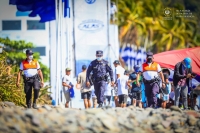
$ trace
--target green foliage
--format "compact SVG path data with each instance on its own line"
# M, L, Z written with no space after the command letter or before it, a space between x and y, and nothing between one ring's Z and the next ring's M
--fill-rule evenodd
M25 100L25 95L23 86L23 82L21 79L21 84L19 88L16 87L17 76L17 72L15 72L15 69L19 66L15 65L8 65L7 62L7 58L6 56L7 54L4 50L4 52L0 54L0 101L8 101L13 102L17 105L26 107ZM46 86L40 90L40 94L38 99L38 103L43 104L50 104L50 101L48 95L49 94L51 93L47 90L51 87L48 86Z
M8 38L0 38L0 43L3 44L4 44L4 50L8 53L6 54L7 58L7 63L13 65L17 65L17 68L15 69L16 73L19 69L19 66L22 60L24 60L26 57L25 53L22 51L25 49L30 49L34 48L34 45L32 43L28 42L28 43L22 40L18 41L11 40ZM49 79L50 71L48 67L43 64L39 61L41 69L43 73L44 79L45 82L50 80ZM39 60L40 60L40 54L36 52L34 54L34 59Z
M193 15L196 17L192 18L183 18L175 17L175 10L184 10L193 7L195 7L193 14L198 14L199 10L199 6L193 3L199 3L198 1L192 2L190 1L187 5L185 4L187 0L141 0L119 0L117 6L118 4L118 16L119 34L119 38L121 45L131 44L139 46L143 46L149 50L151 50L155 53L164 51L168 50L200 46L199 35L200 30L198 22L199 15ZM165 20L164 9L167 7L171 7L174 12L173 16L173 20Z

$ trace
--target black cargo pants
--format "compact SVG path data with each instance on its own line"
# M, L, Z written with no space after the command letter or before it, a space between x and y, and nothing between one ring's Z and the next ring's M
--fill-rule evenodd
M24 86L24 91L26 95L26 104L30 106L31 106L32 92L33 88L34 90L34 99L33 103L36 103L37 97L38 99L40 89L41 87L40 80L36 78L29 78L25 81Z

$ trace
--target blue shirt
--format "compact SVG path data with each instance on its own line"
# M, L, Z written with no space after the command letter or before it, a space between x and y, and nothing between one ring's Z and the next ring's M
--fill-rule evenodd
M168 94L170 94L171 90L171 84L169 83L170 84L166 84L166 88L161 90L163 90L163 93Z

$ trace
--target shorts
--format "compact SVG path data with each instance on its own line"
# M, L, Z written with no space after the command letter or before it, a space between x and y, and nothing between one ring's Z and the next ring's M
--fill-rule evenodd
M126 104L127 102L127 98L129 97L125 94L120 95L118 96L119 100L119 104Z
M66 101L67 102L71 101L70 92L69 91L64 93Z
M142 95L141 91L137 91L137 92L132 91L131 95L132 94L133 95L129 98L133 99L137 99L135 100L141 101L142 99Z
M165 101L169 101L169 94L161 94L162 100Z
M111 99L111 96L104 96L104 100L106 100L107 99L109 103Z
M91 97L91 91L87 91L89 92L85 92L81 93L81 99L90 99Z

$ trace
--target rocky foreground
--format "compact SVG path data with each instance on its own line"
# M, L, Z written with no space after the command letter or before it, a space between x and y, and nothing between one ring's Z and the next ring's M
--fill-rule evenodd
M20 107L15 106L13 103L5 102L0 102L0 132L5 133L44 133L91 133L89 132L102 133L142 133L146 132L151 133L175 132L178 133L200 133L200 113L193 111L183 111L178 108L174 106L167 110L159 109L153 109L149 108L145 109L141 109L133 107L121 108L111 108L107 107L100 109L90 109L86 110L72 109L67 109L59 107L53 107L45 105L38 109L27 109Z

